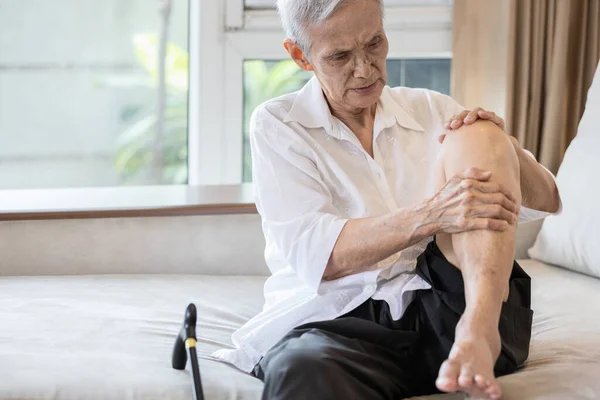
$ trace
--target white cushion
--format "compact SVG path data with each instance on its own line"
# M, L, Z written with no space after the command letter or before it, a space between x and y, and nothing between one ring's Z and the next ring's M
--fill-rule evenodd
M557 175L557 181L563 205L562 213L547 217L534 245L529 251L530 257L541 261L577 271L586 274L600 277L600 157L598 153L600 149L600 64L588 94L585 112L580 123L577 135L571 143L566 153L562 164Z

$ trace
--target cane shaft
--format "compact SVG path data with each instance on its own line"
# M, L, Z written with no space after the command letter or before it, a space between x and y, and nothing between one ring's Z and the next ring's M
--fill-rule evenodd
M189 357L191 365L192 380L193 386L193 390L194 400L204 400L201 380L198 361L197 354L195 346L195 339L194 341L194 345L188 348Z

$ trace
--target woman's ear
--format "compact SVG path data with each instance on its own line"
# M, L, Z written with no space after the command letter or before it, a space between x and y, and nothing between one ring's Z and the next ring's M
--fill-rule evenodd
M283 45L293 61L302 69L306 71L313 71L314 69L312 65L308 60L305 54L295 42L288 38L287 37L284 41Z

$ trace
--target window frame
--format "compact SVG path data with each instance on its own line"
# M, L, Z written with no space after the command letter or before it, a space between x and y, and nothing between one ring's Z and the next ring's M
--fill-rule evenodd
M284 36L276 10L254 9L244 10L244 0L190 0L190 87L188 148L189 184L240 184L243 177L243 62L248 59L278 60L287 58L282 43ZM452 6L443 6L402 6L386 7L384 24L390 43L388 59L452 58Z

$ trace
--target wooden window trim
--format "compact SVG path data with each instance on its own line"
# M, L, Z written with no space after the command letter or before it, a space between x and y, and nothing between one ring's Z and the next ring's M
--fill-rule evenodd
M239 185L195 186L184 185L104 188L22 190L8 190L0 191L0 221L109 218L209 215L242 214L252 214L257 212L254 202L251 183Z

